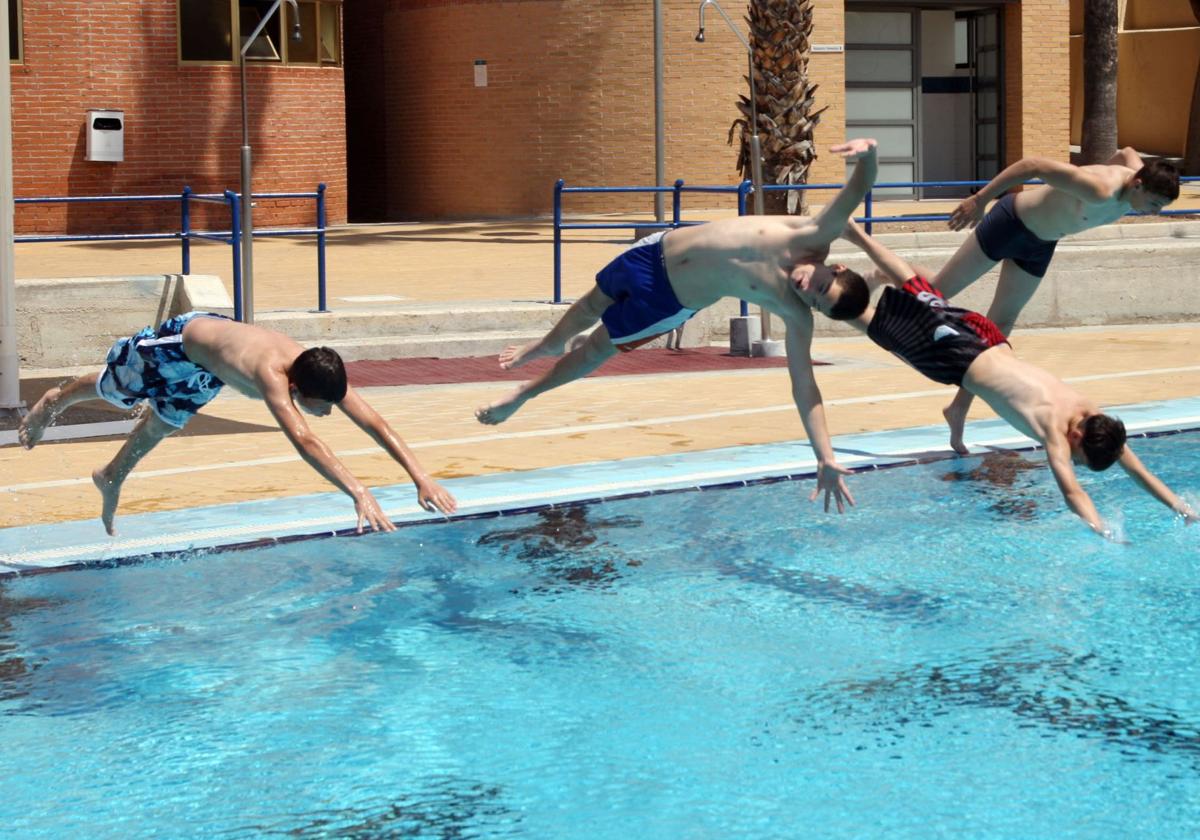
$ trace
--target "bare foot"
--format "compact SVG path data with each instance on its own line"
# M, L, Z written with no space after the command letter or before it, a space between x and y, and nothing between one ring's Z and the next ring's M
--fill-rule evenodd
M93 482L102 496L102 508L101 519L107 533L111 536L115 535L113 522L120 495L121 484L107 477L102 469L97 469L92 474Z
M498 425L506 420L521 407L524 401L519 399L519 392L514 392L512 395L489 406L482 407L476 410L475 415L479 422L486 425Z
M521 346L509 346L499 354L499 364L502 369L515 369L537 358L544 356L556 356L562 354L562 348L544 347L540 340Z
M54 408L62 389L55 387L46 391L31 410L22 420L18 429L18 440L25 449L32 449L41 439L46 428L52 423L56 416Z
M958 455L966 455L970 452L963 440L963 435L967 411L960 411L952 404L943 409L943 415L949 427L950 433L950 446Z

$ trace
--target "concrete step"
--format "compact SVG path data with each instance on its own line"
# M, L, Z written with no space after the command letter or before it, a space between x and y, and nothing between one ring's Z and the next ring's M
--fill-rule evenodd
M273 311L256 313L256 323L280 331L305 344L323 343L332 345L333 341L350 338L434 337L445 334L500 332L543 333L556 323L566 309L566 305L535 302L465 301L345 308L335 306L331 312L321 313L306 311Z
M452 358L496 355L506 347L516 344L525 344L541 338L545 331L482 330L470 332L444 332L422 335L390 335L332 339L324 341L324 345L336 349L345 361L380 360L407 358Z

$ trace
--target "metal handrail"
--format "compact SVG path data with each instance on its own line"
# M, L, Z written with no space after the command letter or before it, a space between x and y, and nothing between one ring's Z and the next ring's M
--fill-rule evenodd
M241 255L240 194L230 190L212 194L196 194L186 185L178 195L84 196L55 196L14 198L14 204L87 204L91 203L176 201L180 203L180 231L170 232L119 234L28 234L14 236L14 242L153 241L179 239L181 243L181 275L191 274L191 242L192 238L218 241L231 245L234 307L234 319L242 320L242 276ZM280 228L254 231L254 235L268 237L311 235L317 236L317 281L318 311L327 313L326 224L326 184L320 183L314 192L253 193L252 200L314 199L316 203L316 227ZM196 231L191 228L190 202L222 204L230 208L231 228L227 231Z
M737 193L738 215L747 215L748 196L754 189L749 179L736 186L686 186L681 178L672 186L567 187L563 178L555 182L553 210L554 233L553 280L553 303L562 303L561 282L561 265L562 231L576 229L619 229L672 228L703 223L683 221L681 217L681 195L685 192L708 193ZM671 222L641 221L590 223L565 223L562 218L562 197L564 193L659 193L672 192L675 197ZM932 214L893 216L873 216L874 190L903 188L914 189L987 185L990 180L955 180L949 181L887 182L874 184L864 197L864 216L854 218L871 234L875 223L948 221L951 214ZM841 183L763 185L763 192L827 189L841 190L845 185ZM1200 210L1177 209L1159 211L1161 216L1198 215ZM1200 176L1185 176L1180 178L1181 183L1200 182ZM1038 185L1046 183L1038 178L1022 182L1026 185ZM741 304L741 315L748 314L744 300ZM1126 216L1142 215L1132 212Z

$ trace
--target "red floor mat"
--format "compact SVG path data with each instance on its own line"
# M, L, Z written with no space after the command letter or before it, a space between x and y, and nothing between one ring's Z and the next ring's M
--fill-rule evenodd
M550 367L554 360L549 358L538 359L513 372L499 369L496 356L442 359L424 358L349 362L346 366L351 384L357 387L527 380ZM661 348L644 349L618 354L591 375L620 375L774 368L786 366L786 357L752 358L731 355L723 348L704 347L673 351Z

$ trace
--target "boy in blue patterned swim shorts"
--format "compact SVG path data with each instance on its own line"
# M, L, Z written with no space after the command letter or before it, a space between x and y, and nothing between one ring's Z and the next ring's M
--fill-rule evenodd
M117 341L109 351L104 369L47 391L21 423L18 436L23 447L33 448L56 416L74 404L98 398L128 410L145 401L150 407L112 461L92 474L103 499L102 520L108 534L114 534L113 521L123 481L139 461L163 439L182 427L227 384L244 394L264 400L278 424L305 461L355 501L359 532L365 524L377 530L394 530L372 494L310 429L300 412L326 417L335 405L390 453L414 480L422 508L452 513L457 503L447 491L430 478L396 432L348 385L341 357L330 348L303 348L284 334L207 313L191 311Z

